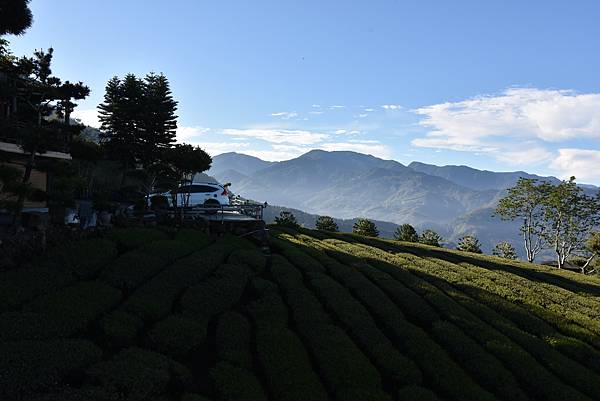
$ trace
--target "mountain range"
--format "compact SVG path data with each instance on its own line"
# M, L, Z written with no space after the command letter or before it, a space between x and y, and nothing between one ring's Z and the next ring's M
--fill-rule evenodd
M496 204L508 188L514 185L520 177L542 179L552 182L559 182L556 177L542 177L521 171L511 172L496 172L479 170L466 166L438 166L417 162L413 162L407 166L392 160L385 160L369 155L347 151L329 152L315 149L294 159L278 162L268 162L255 157L236 153L226 153L214 157L212 167L207 173L222 182L232 182L232 191L246 198L295 209L311 215L331 215L344 225L359 216L394 224L381 231L386 237L396 224L410 223L420 230L428 228L434 229L444 237L449 245L456 243L461 236L468 234L476 235L480 239L484 251L489 251L497 242L505 240L512 242L518 250L521 242L519 237L518 223L503 221L493 215Z

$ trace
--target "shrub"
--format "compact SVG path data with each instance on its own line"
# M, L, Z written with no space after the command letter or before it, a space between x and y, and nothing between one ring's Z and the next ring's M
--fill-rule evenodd
M399 390L396 398L400 401L406 400L407 401L439 401L435 394L431 391L422 387L416 386L406 386Z
M175 236L175 240L181 242L185 242L195 246L199 249L208 246L212 241L209 235L202 231L194 229L185 229L185 228L177 231Z
M210 399L202 395L187 393L189 394L184 394L181 399L181 401L210 401Z
M360 218L354 223L352 232L359 235L371 237L379 237L379 232L375 224L371 220L364 218Z
M245 266L250 267L255 273L260 274L264 272L266 264L266 257L257 249L237 249L232 252L227 261L230 264Z
M102 355L102 351L92 343L84 340L63 339L62 340L40 341L21 341L0 343L0 399L7 400L16 400L25 399L37 390L41 390L61 382L66 375L79 371L95 361L99 360Z
M148 333L148 338L152 347L158 351L167 355L177 358L186 358L192 350L197 348L206 340L207 330L207 321L202 321L194 320L178 315L173 315L155 324L153 328Z
M504 241L499 243L495 245L494 249L492 251L492 255L508 259L514 260L518 258L516 251L512 244L508 242Z
M339 228L337 224L333 218L329 216L318 216L315 223L316 229L324 231L333 232L338 232Z
M159 240L146 244L139 250L149 256L155 256L160 258L169 263L173 263L174 261L190 254L200 248L197 245L189 242L184 242L172 240Z
M434 231L430 229L427 229L423 231L419 237L419 242L423 244L438 247L440 247L443 240L441 236Z
M253 293L259 297L263 296L267 294L271 294L273 293L277 294L279 290L278 286L274 282L264 279L260 277L253 277L250 282L250 287Z
M223 264L219 267L214 274L205 281L195 286L188 288L181 298L181 304L184 314L202 319L208 319L212 316L225 311L229 309L239 301L243 293L250 275L250 269L244 266Z
M72 283L75 279L71 273L63 269L57 269L54 267L24 267L22 268L0 272L0 311L5 311L17 309L21 305L37 296L53 291L55 291Z
M267 397L260 383L254 374L244 369L232 365L226 362L219 362L216 366L211 369L210 374L221 400L226 401L266 401Z
M292 212L288 211L281 211L279 217L275 217L275 224L280 226L287 227L294 229L296 229L300 227L300 226L297 222L296 218Z
M457 250L461 251L481 254L482 252L481 247L479 241L476 237L471 235L468 235L463 237L458 241Z
M55 292L44 295L25 305L23 312L8 312L0 316L0 338L4 340L31 339L39 339L71 336L85 329L105 312L115 306L121 298L121 292L99 282L81 282L74 285Z
M196 284L209 275L227 258L232 249L232 244L228 241L219 241L205 249L198 251L187 257L179 260L174 264L137 289L125 303L123 308L147 321L153 322L165 318L170 312L176 300L185 289Z
M149 228L126 228L122 229L117 229L112 231L110 235L111 239L116 242L120 250L125 251L131 250L140 247L145 244L155 241L168 239L167 234L161 230Z
M394 239L398 241L411 242L418 242L419 237L415 229L412 225L408 224L403 224L396 229L394 233Z
M257 326L267 324L269 328L275 329L287 326L289 318L287 309L281 297L276 293L269 293L249 304L245 308Z
M252 353L250 345L251 335L251 328L247 318L236 312L226 312L219 318L216 329L216 345L217 357L234 365L245 369L252 370Z
M184 388L190 385L192 377L190 372L183 366L161 354L137 348L129 348L122 351L110 360L101 362L90 367L87 372L91 380L109 390L121 394L126 399L132 401L142 401L159 394L171 383Z
M136 288L141 284L149 279L165 267L168 262L158 256L150 255L142 251L135 250L124 254L111 263L104 270L100 278L104 282L117 288L123 288L132 289Z
M132 344L143 328L143 322L140 318L136 316L121 310L111 312L100 321L100 328L101 332L106 338L109 345L115 347L124 347Z

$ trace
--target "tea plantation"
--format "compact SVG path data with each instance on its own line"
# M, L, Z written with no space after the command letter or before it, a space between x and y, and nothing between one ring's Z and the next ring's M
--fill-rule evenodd
M168 234L158 229L117 229L103 238L83 240L51 251L17 270L0 272L0 400L79 401L155 400L190 401L305 401L446 400L467 401L600 400L600 283L598 279L524 263L401 242L307 230L271 229L271 254L266 256L254 242L231 236L211 238L191 229Z

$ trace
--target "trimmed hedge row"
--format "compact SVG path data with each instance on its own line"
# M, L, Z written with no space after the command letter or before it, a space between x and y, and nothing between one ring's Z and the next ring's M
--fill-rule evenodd
M429 390L422 387L416 386L406 386L399 390L397 396L397 401L440 401L435 394Z
M206 339L208 322L191 319L178 315L172 315L155 324L153 328L148 333L148 337L151 347L162 353L178 359L185 359L189 356L190 352L200 346Z
M269 293L262 296L245 307L245 309L252 319L257 328L262 328L263 324L268 328L275 330L285 327L287 327L289 319L287 308L280 296L276 293Z
M168 238L167 234L163 231L151 228L132 228L126 228L113 230L110 235L109 238L116 243L121 251L128 251L142 246L145 244L156 241L169 239Z
M129 348L122 351L110 360L97 363L87 370L87 374L92 384L98 385L111 392L119 394L128 401L141 401L159 395L169 386L182 389L189 388L193 377L186 367L160 354L138 348Z
M155 275L167 266L169 262L161 258L147 253L140 250L133 250L122 255L106 267L101 275L100 280L116 288L120 288L134 289Z
M401 313L388 314L388 318L383 318L389 331L394 334L395 340L407 356L417 363L432 388L449 399L476 400L495 400L494 396L480 387L448 355L445 350L432 340L424 330L404 320ZM343 242L335 245L338 250L330 254L337 259L351 263L363 273L375 270L363 262L359 264L355 263L356 257L351 254L343 254L340 245L351 245ZM379 311L377 316L383 316L393 310L389 308L383 309L376 309L378 304L374 303L373 308ZM404 300L400 299L397 306L413 308ZM388 278L373 282L379 284L392 281ZM336 242L324 241L331 246ZM411 296L411 300L415 298L416 294ZM432 320L427 319L430 325Z
M266 264L266 258L260 250L256 249L238 249L233 251L227 260L227 263L236 265L247 266L251 268L255 273L259 274L263 274L265 270Z
M230 311L220 316L217 323L215 339L217 355L218 359L226 361L236 366L250 370L253 368L251 344L251 326L247 319L242 315L236 312Z
M271 237L271 246L284 256L294 265L302 268L302 271L307 272L317 272L322 273L326 271L319 262L298 249L295 245L290 244L289 239L294 239L288 234L281 234L276 237Z
M582 363L591 369L596 369L600 364L600 352L586 343L576 338L566 336L558 332L555 328L545 321L528 312L526 309L519 305L511 302L500 296L469 285L458 283L454 283L455 287L508 319L524 331L531 333L543 339L551 346L565 355Z
M102 351L92 343L85 340L62 339L47 341L21 341L0 343L0 399L15 401L28 398L31 394L37 391L47 391L61 384L65 376L73 372L79 371L102 357Z
M326 390L313 370L307 353L301 341L296 334L286 328L280 328L276 330L265 328L265 323L262 329L258 329L256 333L256 349L258 361L264 370L268 387L273 398L282 401L301 401L305 400L324 401L329 400Z
M228 362L222 361L210 370L210 374L221 401L268 401L265 393L260 383L254 374L242 368L229 364Z
M173 240L159 240L143 245L139 250L149 256L159 257L169 264L174 262L179 259L189 255L193 252L203 248L192 243Z
M165 318L171 311L176 300L185 289L199 282L215 270L227 257L235 245L229 241L219 241L214 244L185 258L181 259L154 277L135 291L123 306L125 310L147 321L154 322Z
M494 327L531 354L564 381L570 384L579 390L593 397L600 392L600 377L594 372L586 368L579 363L568 358L550 346L547 342L519 329L510 321L490 309L467 296L449 284L447 280L426 275L421 271L426 270L437 275L444 275L433 263L421 260L416 262L421 268L416 272L452 296L443 296L438 303L442 307L451 308L447 314L451 316L457 316L460 307L455 302L460 302L468 309L473 308L473 313L461 313L465 316L461 321L468 320L474 322L480 321L478 317L488 316L487 323ZM525 372L523 372L523 379L525 379ZM481 330L478 325L477 332Z
M112 347L124 347L133 344L138 335L140 334L144 326L143 322L139 317L122 310L117 310L110 313L99 321L100 331L105 338L108 345Z
M310 281L311 286L329 311L343 324L347 331L361 347L364 352L380 370L385 378L398 387L406 385L419 385L422 381L421 372L414 362L400 354L385 335L381 332L364 306L353 297L349 291L332 279L323 274L318 277L313 277Z
M287 309L277 294L270 293L260 300L263 305L269 301L273 301L273 307L284 312L272 314L264 312L263 308L253 308L250 312L256 328L255 338L257 359L265 374L268 388L273 399L284 401L322 400L326 401L330 400L325 389L313 369L306 350L297 335L286 327Z
M345 400L362 400L365 392L371 394L372 399L389 400L389 396L381 390L381 378L377 370L368 359L356 346L343 330L332 324L330 319L320 303L312 293L304 286L301 273L292 265L283 258L273 255L271 270L272 275L284 291L287 302L291 309L296 327L305 340L310 351L318 366L319 372L329 387L331 392L338 398L343 394Z
M63 247L55 248L34 260L30 266L12 270L0 272L0 312L18 309L22 305L38 296L63 288L79 279L88 280L96 277L102 268L117 256L117 249L114 243L105 239L92 239L80 241Z
M208 320L211 317L232 308L241 298L249 278L252 273L249 267L238 265L223 264L219 266L215 272L206 280L198 284L187 289L181 299L181 304L184 314L196 318Z
M466 331L498 358L511 366L512 371L535 397L551 400L572 399L587 399L583 395L572 388L561 383L557 377L549 373L525 352L510 340L481 322L477 316L481 316L481 313L472 314L467 312L456 304L455 300L462 296L454 291L451 298L443 295L427 282L433 279L428 275L420 274L425 280L411 288L425 297L436 306L437 309L456 324L463 327ZM355 254L376 261L378 257L384 258L412 270L419 274L425 266L424 261L406 261L396 255L384 254L381 250L363 245L347 245L346 250ZM386 263L378 263L377 267L386 271L397 279L410 286L410 282L405 282L407 275L405 271ZM413 268L410 263L419 263L419 269ZM443 285L445 281L437 280L435 285ZM435 269L431 269L430 273L435 273ZM531 352L528 346L524 348ZM452 287L446 284L450 290ZM535 370L536 374L532 374Z
M85 329L105 312L117 305L121 298L121 292L105 284L95 281L90 282L80 282L69 287L41 296L25 305L22 312L6 312L0 315L0 340L41 339L71 336Z

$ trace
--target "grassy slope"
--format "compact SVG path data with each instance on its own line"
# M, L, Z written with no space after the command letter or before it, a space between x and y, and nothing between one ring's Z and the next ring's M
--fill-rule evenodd
M414 244L308 230L272 230L272 257L265 257L252 242L230 237L213 240L191 230L170 236L157 230L129 229L114 232L109 238L89 240L59 249L21 269L0 273L0 399L23 400L468 400L600 400L600 280L540 266Z

